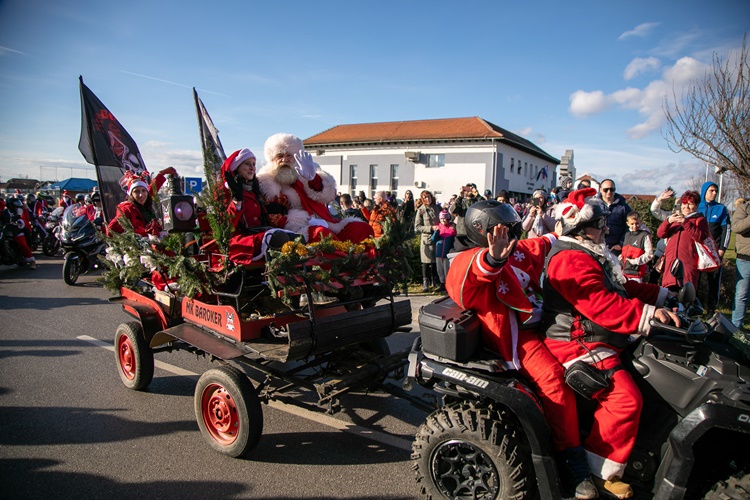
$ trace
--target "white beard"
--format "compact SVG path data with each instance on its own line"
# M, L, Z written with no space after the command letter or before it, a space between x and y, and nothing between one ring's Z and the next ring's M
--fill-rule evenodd
M587 249L593 253L599 256L602 261L606 260L611 266L613 276L616 281L621 284L625 283L627 279L624 275L619 260L609 249L606 245L606 243L597 244L587 239L578 239L566 236L561 236L560 239L574 242L576 244Z
M274 179L281 185L289 186L295 183L298 178L298 174L294 168L278 167L274 175Z

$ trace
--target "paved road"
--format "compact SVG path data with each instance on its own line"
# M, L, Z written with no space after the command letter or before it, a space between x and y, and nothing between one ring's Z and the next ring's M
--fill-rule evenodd
M146 393L127 390L119 381L111 348L117 324L132 319L106 300L111 294L95 283L95 277L83 276L77 287L66 287L61 278L61 260L41 257L37 271L0 266L0 498L256 498L285 499L320 498L401 499L418 497L409 459L411 438L426 414L400 399L380 394L346 396L342 402L345 410L332 417L280 404L264 405L264 432L260 443L248 460L231 459L211 451L200 435L193 411L193 391L199 374L216 365L186 353L159 354L155 378ZM408 347L416 334L396 334L388 340L394 350ZM411 297L415 321L418 307L435 297Z

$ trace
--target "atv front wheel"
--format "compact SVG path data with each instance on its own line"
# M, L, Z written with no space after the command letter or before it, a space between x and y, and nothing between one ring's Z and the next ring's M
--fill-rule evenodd
M516 424L496 410L461 402L437 410L427 417L427 421L420 426L412 447L413 466L422 495L428 498L519 499L531 496L535 482L529 453L522 452L521 441Z
M63 271L63 277L64 281L67 285L74 286L81 272L81 265L80 258L77 258L74 252L69 252L64 256Z
M223 366L206 372L200 378L196 387L194 399L195 414L201 433L213 449L231 457L243 456L256 446L262 433L263 419L260 401L252 384L246 376L231 366Z
M153 353L143 337L141 325L137 322L130 322L119 325L116 331L114 344L116 352L115 354L117 370L124 385L130 389L139 391L145 389L150 383L153 378L154 370L154 364Z

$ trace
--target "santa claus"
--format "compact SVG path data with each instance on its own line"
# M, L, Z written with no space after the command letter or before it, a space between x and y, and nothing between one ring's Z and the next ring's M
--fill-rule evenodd
M264 154L267 163L257 176L272 225L303 235L309 241L318 241L323 237L329 235L335 239L346 240L356 243L373 236L373 230L369 224L354 217L339 219L330 214L327 204L336 197L336 182L330 174L318 169L300 139L290 134L279 133L269 137L264 146Z

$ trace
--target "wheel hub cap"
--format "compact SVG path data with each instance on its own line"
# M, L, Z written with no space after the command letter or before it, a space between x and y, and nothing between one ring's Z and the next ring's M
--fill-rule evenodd
M430 470L434 482L441 492L449 498L462 498L493 499L497 497L500 487L500 476L490 456L472 443L460 440L450 440L439 445L433 453Z

